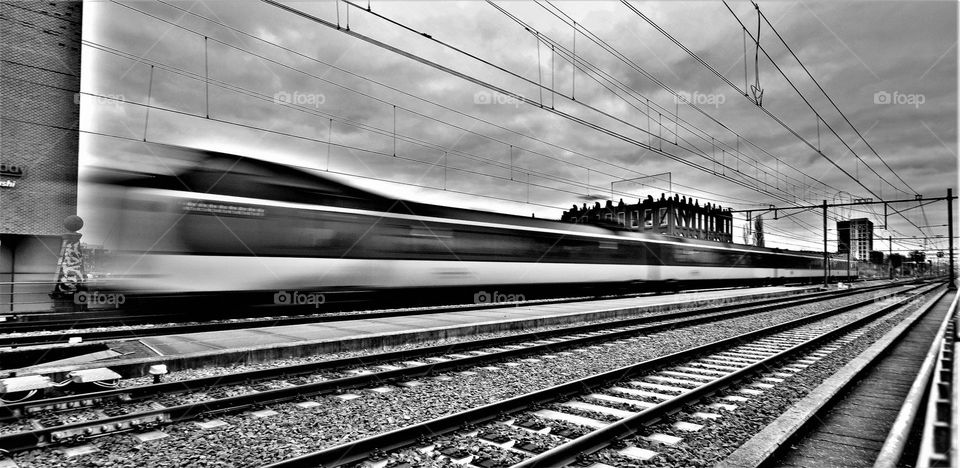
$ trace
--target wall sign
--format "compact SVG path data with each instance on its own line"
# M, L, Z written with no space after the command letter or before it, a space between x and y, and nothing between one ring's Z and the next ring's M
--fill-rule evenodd
M0 176L10 177L14 177L18 178L23 176L25 173L25 168L19 165L11 163L4 163L0 162Z

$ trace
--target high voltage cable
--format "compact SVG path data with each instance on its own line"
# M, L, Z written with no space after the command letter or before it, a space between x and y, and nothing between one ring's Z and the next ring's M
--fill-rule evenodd
M855 132L858 136L887 168L895 176L909 189L915 194L919 193L914 189L892 169L853 124L841 110L808 69L768 19L762 11L758 9L759 13L769 27L777 36L798 63L815 84L846 122Z
M370 95L322 78L318 76L296 68L242 48L213 38L208 39L224 45L278 65L326 82L375 100L394 106L397 106L390 102ZM454 127L500 143L505 145L510 145L516 147L532 154L535 154L567 164L594 172L612 177L619 177L618 175L610 174L583 166L548 155L526 148L510 144L487 135L482 134L445 122L410 109L398 106L411 113ZM170 22L151 14L129 6L118 3L118 5L125 7L156 19L201 36L207 37L199 32ZM599 162L603 162L614 167L626 170L630 169L610 163L560 147L559 148L588 158ZM731 199L740 200L735 197L726 196L723 200L717 199L711 199L707 197L697 196L697 198L714 201L723 201L729 203ZM723 196L709 191L701 190L682 184L676 184L679 186L697 190L701 192L714 195ZM533 137L528 137L555 147L558 147L543 140ZM570 181L571 185L587 186L579 182ZM544 175L541 177L557 179L558 176ZM634 194L629 194L625 192L615 192L621 195L631 196ZM536 172L529 169L516 169L525 172ZM649 177L645 174L630 170L633 172L642 176ZM602 187L589 187L601 190L607 190ZM678 192L682 194L693 196L689 193ZM203 80L204 78L195 77L193 78ZM470 117L470 116L457 111L463 115ZM482 119L477 119L488 123L490 123ZM431 100L426 102L434 103ZM290 52L296 53L294 50ZM417 98L422 100L424 98ZM660 190L669 191L664 189Z
M632 138L575 116L543 105L538 102L479 79L454 70L422 57L402 50L380 41L351 30L337 29L334 24L315 16L272 0L260 0L265 3L351 36L426 65L495 91L524 103L535 106L602 133L662 155L681 163L709 173L708 169L679 157L641 142ZM593 107L578 103L588 108L617 121L642 131L640 128ZM784 197L762 190L754 189L759 192L786 201ZM725 175L715 174L717 176L737 183L737 181ZM506 71L522 80L535 84L530 80ZM429 39L441 44L445 44L431 37ZM359 8L346 0L346 4ZM382 18L382 16L371 12L366 12ZM407 26L399 25L404 28L413 31ZM452 46L448 46L454 50L461 50ZM387 21L397 23L387 18L383 18ZM501 70L502 68L495 65L491 65ZM488 63L482 59L477 60ZM465 52L469 56L473 56Z
M696 54L662 28L625 0L620 0L630 10L657 30L726 83L741 95L750 100L749 96L740 92L739 88ZM763 51L765 55L812 111L853 154L881 179L896 190L903 191L884 178L865 162L854 151L821 116L774 61L762 46L758 43L757 47ZM878 195L808 141L765 107L757 106L762 111L803 142L815 152L823 157L838 169L876 198L881 199ZM751 39L757 41L724 0L725 5Z
M557 146L552 144L552 143L541 141L543 140L537 140L552 146L557 147ZM285 49L288 50L299 55L303 55L289 49ZM481 135L492 140L496 140L495 139L491 137L487 137L486 135ZM498 127L499 128L504 128L493 124L487 121L487 123ZM507 129L503 129L510 131L515 134L518 134L517 132ZM236 48L236 46L228 45L230 44L225 44L225 45ZM418 99L422 100L424 99L414 96L412 96ZM530 138L532 138L528 136L520 134L519 135ZM327 142L317 140L321 143L325 143ZM556 190L555 188L551 187L546 187L548 188ZM571 163L570 163L571 165L578 166L578 165ZM508 200L510 201L517 202L516 200ZM438 105L438 104L430 102L433 104ZM485 174L481 174L483 175L490 176L486 174ZM488 197L491 198L498 198L496 197ZM408 95L410 94L408 93L403 93ZM467 114L460 113L460 114L465 115ZM281 46L277 46L282 48L284 48ZM467 116L473 118L475 117L469 116ZM361 149L361 150L366 151L368 150L365 150ZM166 21L164 20L160 19L162 20L160 21ZM310 58L312 59L310 60L316 60L314 59ZM554 92L552 89L551 92ZM123 6L126 6L124 5L120 4ZM420 162L422 161L418 161L416 162ZM598 173L601 171L597 171ZM362 177L364 176L360 176L358 177ZM545 206L547 205L543 205L541 206ZM572 152L574 153L576 153L577 152ZM533 139L537 139L535 138L533 138ZM605 160L604 163L606 163ZM199 15L194 15L197 16ZM354 75L356 76L355 73ZM542 103L541 106L542 108ZM459 113L458 110L457 112ZM478 119L481 120L483 119ZM484 195L479 195L482 196ZM556 207L551 207L554 208ZM231 29L233 29L232 27ZM244 34L246 34L245 32ZM259 39L258 37L257 39ZM366 79L365 77L364 79ZM507 94L506 92L505 94ZM376 99L375 97L374 99ZM441 107L443 107L442 105ZM573 151L569 151L571 152ZM657 152L656 150L655 152ZM431 186L430 188L432 188ZM476 195L475 193L474 195Z
M691 107L738 138L743 140L747 143L778 162L803 175L807 175L790 164L781 160L750 140L742 136L681 95L620 52L615 48L581 24L575 21L561 9L548 1L546 1L556 12L546 7L541 2L536 2L539 6L569 26L581 31L586 37L618 59L643 75L659 86L673 95L677 99L683 100ZM756 159L746 156L757 164L779 173L780 171ZM792 178L800 184L796 187L802 189L809 186L812 191L812 186L798 179ZM810 180L833 190L838 190L823 182L807 176ZM742 154L731 146L720 141L725 146L734 154ZM669 112L661 106L654 104L659 108ZM560 17L557 13L558 11L564 18ZM784 177L791 177L783 173ZM676 116L681 121L686 121Z
M504 169L511 168L504 163L467 152L443 147L413 137L345 119L334 115L291 104L283 103L282 106L317 116L331 118L340 123L385 136L396 136L406 142L425 147L437 151L442 151ZM225 124L239 126L253 130L276 134L323 144L342 147L376 154L394 156L387 153L279 131L236 122L153 105L148 105L93 93L80 93L96 97L197 118L205 119ZM540 178L568 185L604 191L605 187L587 186L577 181L524 168L511 167L515 171L535 175ZM217 80L209 79L205 82L221 88L236 92L267 102L274 102L271 97L234 85ZM131 56L123 58L141 61L171 72L200 81L205 81L203 77L194 75L190 72L158 62ZM509 181L509 178L468 169L452 167L452 170ZM117 51L106 50L112 48L84 40L84 45L121 56ZM526 182L536 187L577 195L581 193L548 186ZM429 164L433 167L437 164L397 155L398 158L423 164ZM633 196L626 192L612 192L621 196Z
M232 27L223 24L209 19L210 18L203 17L202 15L198 15L196 14L175 6L173 5L168 5L186 13L188 13L194 16L196 16L202 18L220 25L228 28L235 31L245 35L247 35L249 36L249 34ZM151 16L157 19L163 21L167 21L160 18L158 18L154 16L149 14L150 13L142 12L143 11L127 6L129 5L119 4L118 2L119 5L127 7L139 12L143 13L149 16ZM264 41L265 42L275 45L283 49L302 56L304 55L299 53L300 52L293 51L282 46L277 45L269 42L270 41ZM263 40L254 36L250 36L251 37L252 37L255 39L262 41ZM760 184L764 184L766 183L758 180L758 183ZM411 111L411 112L419 115L424 115L422 114L416 113L415 111ZM598 162L602 162L606 164L611 164L604 161L600 161ZM437 105L438 104L431 101L427 101L430 102L433 104ZM534 151L530 151L535 154L540 154ZM732 168L731 167L731 172L733 172L736 170ZM484 136L486 138L492 138L485 135L481 135ZM342 87L343 86L335 83L331 83L337 85ZM412 96L422 100L424 99L414 96ZM572 151L573 153L582 155L581 153L577 153ZM563 149L569 151L571 150L569 150L561 147L561 149ZM486 122L493 125L497 125L489 122ZM312 60L316 61L316 59L310 58ZM543 142L544 141L538 139L538 141L539 141ZM572 165L576 165L577 164L569 163ZM423 116L429 118L431 118L428 116ZM546 142L543 143L551 144L547 142ZM556 145L554 145L550 144L553 146L556 147ZM236 49L236 45L231 47L235 47ZM408 94L409 96L409 92L404 94ZM614 165L612 166L616 167L618 166ZM637 172L631 170L631 172ZM161 2L162 3L166 4L167 3ZM240 48L242 49L240 50L246 50L244 49ZM684 185L680 184L678 184L682 186ZM625 169L627 168L622 168L622 167L620 168ZM390 89L394 89L396 88L392 88ZM503 128L501 127L497 126L500 128ZM701 152L702 153L703 153L702 149ZM703 198L705 197L701 197L699 198ZM188 29L189 31L189 28L185 28ZM472 116L469 117L473 118ZM642 173L639 174L643 175ZM195 31L194 31L195 33L197 32ZM247 51L248 53L250 52L248 51ZM201 33L196 33L199 34ZM378 98L373 98L376 99ZM709 193L711 192L706 192Z
M876 171L873 167L866 163L821 115L817 111L809 101L790 79L764 48L757 42L757 46L759 50L763 51L765 56L790 85L798 95L816 116L859 161L864 163L865 166L877 175L879 179L885 182L896 190L906 194L906 192L890 182ZM804 139L803 140L809 147L832 163L836 167L877 199L882 200L882 198L859 180L841 167L831 159L827 157L821 150L814 148L815 147ZM729 5L725 0L723 0L725 6L741 26L752 39L756 40ZM764 107L759 108L770 114Z
M587 155L577 151L557 145L534 136L523 134L490 121L474 116L465 113L428 99L420 97L399 89L357 74L275 43L268 41L226 24L186 10L178 6L159 1L160 3L264 43L268 44L309 60L325 65L361 79L371 82L391 90L455 113L487 124L519 136L530 139L575 155L645 177L650 177L638 171ZM402 106L398 106L410 113L450 126L463 130L506 145L510 144L487 135L478 133L473 131L432 117ZM125 4L114 1L118 5L199 35L203 34ZM619 177L529 149L513 145L533 154L560 161L564 163L613 177ZM394 105L384 100L325 79L318 76L297 70L319 80L378 101ZM747 201L696 188L678 183L677 186L698 190L703 193L724 197L724 199L712 199L701 196L697 198L714 201L726 201L735 200L743 202ZM289 66L264 57L240 47L220 41L216 41L225 45L289 68Z
M758 44L758 48L763 51L767 58L813 112L847 148L851 153L882 180L898 191L906 193L884 178L865 162L857 154L821 116L778 65L764 48ZM884 200L858 179L854 177L813 145L779 118L763 107L757 107L802 141L809 147L828 161L838 169L880 201ZM756 40L725 0L723 0L725 6L735 18L745 32L756 42ZM647 18L638 10L624 0L621 0L627 7L642 18L651 23L653 22ZM902 218L919 230L921 234L927 235L916 223L901 214ZM680 43L665 31L658 27L660 31L675 43ZM721 74L711 67L708 67L727 81ZM695 56L696 54L683 47L690 54ZM739 89L733 84L734 89L740 94Z
M643 114L649 116L643 109L632 103L593 76L592 73L599 75L605 80L610 81L616 87L622 90L638 101L638 104L642 102L637 96L644 99L649 104L649 100L635 90L588 61L578 57L574 57L569 49L545 35L541 34L532 27L494 3L488 1L492 6L533 34L534 34L538 41L542 40L547 43L576 68L581 70L589 77L608 90L632 107ZM710 140L687 127L687 125L682 126L683 129L690 131L691 135L699 138L715 147L722 144L730 149L730 153L737 161L743 161L740 151L733 152L733 148L716 139L697 127L682 119L675 115L675 123L678 124L682 121L694 129L710 137ZM698 150L699 152L690 151L695 154L698 154L716 166L717 162L715 155L708 156L706 152L684 138L683 141ZM807 185L801 181L781 173L774 176L777 181L776 189L780 191L779 184L781 177L785 184L799 187L790 183L788 179L792 179L800 183L800 188ZM738 169L721 162L720 167L728 169L733 173L739 174L746 179L751 177ZM770 185L770 184L757 178L753 178L759 185ZM663 110L668 113L659 115L669 115L669 111L654 103L655 106ZM673 132L668 127L667 131L674 134L676 138L681 138L677 132ZM717 170L713 168L710 172L717 176ZM724 127L739 138L743 138L730 130L731 129ZM585 69L581 64L589 66L589 70ZM760 161L753 159L754 163L759 165ZM681 148L683 145L675 145ZM764 167L769 167L765 163ZM686 101L692 106L694 105ZM725 150L722 154L726 154ZM765 175L768 173L763 171Z
M593 129L638 146L650 149L654 153L660 154L709 173L707 169L679 158L669 153L651 147L638 141L579 118L550 108L517 94L448 68L419 56L406 52L377 40L353 31L338 29L339 31L395 53L474 83L496 91L525 103L536 106ZM484 63L489 62L461 50L395 21L373 12L364 10L350 1L344 2L367 13L372 14L404 29L426 37L430 40L455 50ZM335 30L335 25L315 16L277 2L273 0L262 0L263 2ZM754 189L761 193L765 193L775 198L783 199L778 195L762 190ZM794 133L797 137L806 142L802 137L781 121L782 125ZM520 76L519 78L541 88L543 86ZM715 174L719 177L736 182L729 177L719 174ZM491 64L494 68L503 69L501 67ZM506 71L515 76L512 72Z

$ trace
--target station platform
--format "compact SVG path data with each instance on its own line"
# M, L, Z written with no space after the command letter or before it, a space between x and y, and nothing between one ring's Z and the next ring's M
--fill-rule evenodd
M354 320L146 337L106 343L118 356L85 363L72 363L66 366L39 366L19 370L18 375L41 374L63 374L72 370L107 366L127 378L145 375L150 365L164 363L171 372L181 369L249 363L343 351L378 348L494 332L513 331L607 319L682 308L794 295L817 290L817 287L777 286L771 287L697 291L683 293L561 303L549 303L379 318L358 318Z

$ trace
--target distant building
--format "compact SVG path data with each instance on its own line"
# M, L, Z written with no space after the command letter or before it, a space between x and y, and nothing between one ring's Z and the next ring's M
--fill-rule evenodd
M609 199L603 207L599 202L588 208L586 204L579 208L575 205L569 210L564 212L561 218L562 222L581 224L603 225L641 232L652 232L667 235L724 242L732 242L732 215L729 209L724 211L719 205L706 204L702 206L696 201L676 195L670 199L661 194L660 200L655 200L651 195L635 204L627 204L621 199L616 206Z
M869 220L865 218L858 218L845 221L837 221L838 239L838 253L845 254L850 253L851 259L861 260L865 261L869 260L869 254L873 249L873 223Z

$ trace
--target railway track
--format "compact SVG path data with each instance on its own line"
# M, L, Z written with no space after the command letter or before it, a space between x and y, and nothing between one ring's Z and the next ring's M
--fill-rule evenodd
M957 466L958 434L955 354L958 298L955 291L946 292L931 305L929 312L900 324L895 332L880 340L822 384L807 397L724 460L719 466L726 468L743 468L765 466L801 466L819 463L840 466L873 466L877 468Z
M655 333L674 328L769 311L791 305L795 306L815 302L813 297L749 307L731 311L733 305L614 322L573 327L557 330L381 354L359 358L331 361L156 385L118 389L81 395L3 405L1 416L9 425L30 422L22 431L11 433L8 425L6 434L0 437L0 449L13 452L51 445L75 443L95 437L129 431L139 431L171 423L238 411L284 401L301 400L310 396L342 392L347 389L377 386L390 381L410 381L443 372L488 365L502 361L578 347L582 350L589 350L588 346L625 340L636 335ZM836 314L872 303L881 298L907 292L898 291L856 302L831 310ZM276 378L287 379L283 388L274 388L253 382ZM94 418L71 422L69 413L78 411L92 414ZM221 387L233 384L244 384L246 393L232 394ZM171 396L185 393L194 402L184 404ZM303 383L304 375L312 375L316 381ZM155 404L158 399L169 404L158 408ZM921 285L909 289L925 288Z
M699 413L700 421L676 421L674 428L694 434L705 420L723 417L719 413L735 409L737 404L781 382L864 333L863 327L915 300L915 294L837 327L822 322L841 313L836 309L726 339L542 390L275 463L271 467L302 466L339 466L362 462L374 467L408 467L445 460L471 467L558 467L576 463L580 466L611 466L586 455L609 449L614 451L605 458L631 463L656 457L656 452L626 442L628 438L644 431L646 426L703 400L718 400L708 406L718 413ZM676 444L681 438L669 434L653 433L643 438L664 445Z
M372 319L433 313L443 313L452 310L460 311L504 307L502 304L463 307L405 310L335 314L303 317L274 317L263 319L256 319L182 325L159 325L95 331L91 330L70 330L59 333L10 336L8 334L40 331L36 326L27 323L21 325L9 324L0 328L8 336L0 336L0 348L18 348L68 343L71 339L83 342L132 339L149 336L243 329L249 328L319 323L354 320L359 318ZM816 299L838 294L835 290L800 295L769 299L753 302L758 305L775 304L779 301L788 301L796 297L804 299ZM843 291L839 294L853 294L860 292L873 291L891 287L888 283ZM568 299L548 303L584 302L596 299Z

